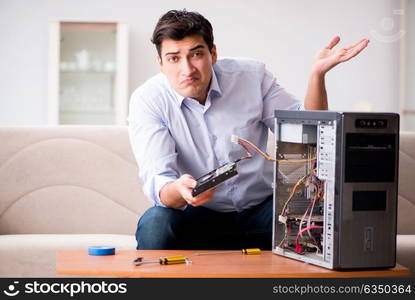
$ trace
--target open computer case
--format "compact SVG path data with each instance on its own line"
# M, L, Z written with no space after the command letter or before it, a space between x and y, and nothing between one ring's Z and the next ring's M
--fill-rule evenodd
M275 153L273 231L273 253L332 269L394 268L396 260L396 237L399 137L399 115L392 113L374 113L315 111L290 111L280 110L275 112Z

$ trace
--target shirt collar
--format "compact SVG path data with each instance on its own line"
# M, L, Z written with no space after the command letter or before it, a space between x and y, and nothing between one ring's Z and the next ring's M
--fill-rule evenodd
M208 97L214 92L218 94L218 96L221 96L222 94L217 78L214 68L212 66L212 77L209 90L207 95ZM185 97L176 92L176 90L169 85L170 87L177 100L178 105L180 106L187 97ZM167 83L168 81L166 77Z
M208 95L209 95L211 91L215 91L220 97L222 94L222 92L219 85L217 78L216 73L213 67L212 68L212 79L209 92L208 91Z

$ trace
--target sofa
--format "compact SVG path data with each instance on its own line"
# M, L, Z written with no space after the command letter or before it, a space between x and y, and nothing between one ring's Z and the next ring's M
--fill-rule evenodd
M55 267L56 251L64 249L85 249L92 245L111 245L119 249L135 249L136 243L134 235L138 219L144 211L152 205L142 191L142 183L138 178L138 168L130 147L127 128L122 126L66 126L40 127L0 127L0 277L56 277ZM415 186L413 179L415 175L415 133L403 132L400 137L400 171L397 249L397 262L408 267L415 273Z

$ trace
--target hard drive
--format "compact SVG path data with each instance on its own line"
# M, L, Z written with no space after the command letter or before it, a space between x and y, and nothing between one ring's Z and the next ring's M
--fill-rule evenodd
M238 174L237 171L235 162L229 162L215 169L208 173L197 179L197 185L192 191L192 196L194 197L217 185L234 176Z

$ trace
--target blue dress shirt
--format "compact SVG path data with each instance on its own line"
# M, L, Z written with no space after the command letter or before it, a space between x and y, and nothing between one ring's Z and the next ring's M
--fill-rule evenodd
M288 93L277 83L275 78L265 67L263 63L249 59L222 58L213 65L212 78L205 105L201 105L197 100L180 96L170 85L165 75L161 73L151 78L133 92L131 97L128 120L131 145L139 167L139 175L144 183L144 193L157 205L163 205L158 194L164 185L175 180L185 173L192 175L195 179L230 161L233 161L246 155L241 146L231 142L231 136L236 135L250 141L265 151L269 129L274 130L274 110L279 109L299 110L303 108L303 104ZM238 162L238 175L220 184L215 192L212 200L203 206L220 212L241 211L259 204L272 194L271 186L273 171L273 163L254 153L254 158Z

